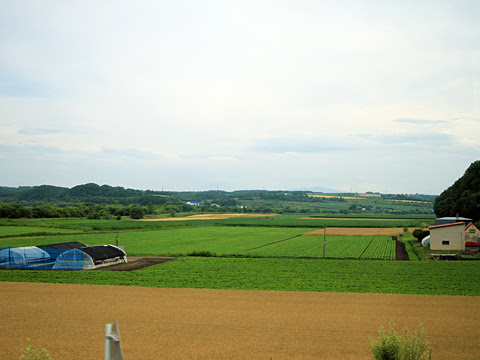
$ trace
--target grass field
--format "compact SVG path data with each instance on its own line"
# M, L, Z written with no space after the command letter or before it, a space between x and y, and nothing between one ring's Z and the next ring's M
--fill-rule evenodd
M248 216L231 218L213 219L208 217L204 220L193 220L188 217L180 218L170 221L166 219L140 221L124 219L120 220L96 220L64 218L60 219L16 220L8 220L0 221L0 228L4 226L32 226L46 228L69 229L83 231L103 231L121 229L119 230L153 229L218 225L241 226L274 227L299 227L322 228L326 225L328 227L376 227L380 228L393 227L421 227L433 223L433 219L426 217L417 217L413 216L409 218L395 217L383 215L382 217L373 219L371 217L359 216L355 218L347 217L318 215L308 216L300 214L290 215L277 215L271 216L263 214L249 215Z
M281 240L302 234L311 229L305 228L285 228L267 227L263 228L249 227L200 226L199 227L167 228L160 230L128 231L119 234L119 245L124 246L128 255L136 256L141 255L170 256L178 256L196 252L211 252L219 255L239 252L269 243ZM8 246L13 247L43 245L52 243L78 241L88 245L115 244L116 236L114 232L91 233L57 236L46 236L23 238L10 238L0 239L0 246Z
M28 235L32 236L36 234L63 234L74 233L78 231L68 229L49 228L34 226L0 226L0 238L5 237L27 236Z
M397 227L402 229L404 227L421 227L423 223L428 223L429 220L423 219L394 219L390 218L382 219L360 218L341 218L337 217L333 218L305 216L305 215L278 215L276 216L252 218L244 218L240 217L222 220L220 224L224 225L247 226L255 226L300 227L309 227L322 228L326 225L328 227L376 227L380 228L391 227Z
M131 272L96 271L84 271L70 272L64 271L4 270L0 271L0 281L36 282L82 284L119 285L176 288L191 288L303 291L328 292L381 293L442 295L459 295L480 296L480 288L477 281L480 276L480 268L476 261L456 262L430 262L330 260L291 259L231 258L208 258L186 257L181 259Z

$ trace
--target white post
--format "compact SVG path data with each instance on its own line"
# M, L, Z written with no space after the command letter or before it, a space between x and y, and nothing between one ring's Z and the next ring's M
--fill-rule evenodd
M105 360L123 360L122 349L121 351L120 337L116 320L112 328L112 323L106 323L106 329L105 352Z

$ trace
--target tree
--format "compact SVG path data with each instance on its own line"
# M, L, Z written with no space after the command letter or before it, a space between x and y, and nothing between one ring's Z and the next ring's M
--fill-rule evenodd
M130 208L130 212L129 214L132 219L140 219L144 217L144 211L141 207L137 206L133 206Z
M452 185L444 191L435 199L434 208L435 214L439 217L460 215L460 216L472 218L475 222L480 220L480 161L474 161L469 167L461 178L460 178Z

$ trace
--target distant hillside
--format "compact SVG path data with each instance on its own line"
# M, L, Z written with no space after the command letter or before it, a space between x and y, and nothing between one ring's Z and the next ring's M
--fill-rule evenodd
M20 187L16 188L8 187L0 187L0 202L7 203L18 203L26 205L57 204L61 205L85 202L109 204L119 204L126 205L135 203L146 205L150 203L155 204L162 204L166 202L166 198L159 196L154 196L162 192L144 191L140 190L126 189L122 187L114 187L107 185L100 186L92 183L76 186L71 189L49 185L45 185L29 187Z
M138 218L133 212L138 211L148 215L170 214L190 212L229 212L288 213L316 214L320 213L335 214L371 214L382 215L422 214L431 215L435 196L418 194L348 194L337 192L319 194L318 187L312 188L316 194L311 191L259 190L238 190L230 192L218 190L173 192L146 190L139 190L89 183L69 188L46 185L27 187L0 187L0 217L10 218L29 217L39 218L46 217L79 217L86 216L96 219L100 218L105 219L127 215Z

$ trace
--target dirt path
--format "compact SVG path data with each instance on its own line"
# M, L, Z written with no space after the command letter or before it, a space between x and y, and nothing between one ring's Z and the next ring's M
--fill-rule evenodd
M478 359L480 331L476 314L471 312L480 304L480 297L355 294L216 290L170 289L83 285L13 283L3 282L0 286L0 358L4 360L18 359L18 349L25 346L27 337L31 339L33 345L47 348L56 360L103 359L104 353L105 323L118 321L125 359L157 360L162 359L259 359L264 360L303 359L370 359L369 338L377 336L379 326L394 321L399 330L406 327L413 329L423 320L433 347L433 359Z

